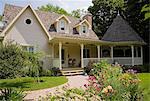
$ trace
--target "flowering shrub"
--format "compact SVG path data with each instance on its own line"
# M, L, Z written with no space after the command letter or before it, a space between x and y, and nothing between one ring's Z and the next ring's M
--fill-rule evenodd
M92 92L85 92L85 90L76 88L70 89L68 88L71 86L67 85L65 86L63 86L62 89L57 89L55 93L51 93L45 97L41 97L37 100L40 101L101 101L100 97L91 93Z
M85 90L81 89L73 88L75 89L67 89L70 87L66 86L62 88L64 89L61 91L60 90L56 93L52 95L53 94L51 94L45 98L54 101L54 100L61 101L141 101L142 99L142 92L140 88L138 86L140 81L137 77L134 70L129 70L125 73L122 73L122 68L118 65L111 65L104 61L100 62L101 63L96 64L91 73L92 75L89 76L88 80L88 84L85 84L84 87L86 88ZM43 100L44 99L40 100L43 101Z
M122 69L118 64L117 66L115 65L113 66L109 64L105 61L103 61L95 65L95 67L92 72L93 76L89 76L89 80L88 78L89 84L83 86L87 87L86 92L91 92L96 95L99 95L102 100L108 100L106 101L112 100L110 101L115 100L124 101L134 101L141 100L142 98L142 92L139 88L138 86L140 81L137 77L135 73L136 72L132 70L128 70L126 73L122 73Z

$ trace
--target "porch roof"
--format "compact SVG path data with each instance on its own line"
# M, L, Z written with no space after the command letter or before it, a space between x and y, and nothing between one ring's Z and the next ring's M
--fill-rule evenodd
M78 37L64 37L60 36L62 37L54 37L50 40L48 41L51 43L55 42L54 43L62 42L66 43L65 42L77 43L78 44L84 43L82 44L88 44L103 45L109 45L112 46L110 45L115 46L123 46L138 45L142 45L146 43L142 43L138 41L129 41L115 42L106 41L102 40L97 40L99 39L95 40L89 39L85 39Z

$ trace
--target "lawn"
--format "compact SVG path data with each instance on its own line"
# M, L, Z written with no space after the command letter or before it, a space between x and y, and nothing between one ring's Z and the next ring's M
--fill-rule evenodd
M65 83L69 80L65 77L61 76L57 77L40 77L41 82L37 83L39 82L36 82L37 78L27 77L18 78L14 79L0 79L0 88L4 87L8 87L23 88L21 89L25 91L32 90L37 90L41 89L54 87Z
M140 84L140 88L141 86L144 90L144 101L150 101L150 73L139 73L138 76L141 81Z

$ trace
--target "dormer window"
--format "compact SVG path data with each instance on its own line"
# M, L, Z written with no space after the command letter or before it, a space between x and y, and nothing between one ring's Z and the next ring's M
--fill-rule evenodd
M61 20L60 24L60 28L63 32L65 29L65 21L63 20Z
M56 26L56 31L62 33L60 34L65 33L69 33L69 23L71 23L69 19L64 15L60 16L59 18L57 18L55 23L54 23Z
M79 34L83 34L86 35L84 34L88 35L89 33L90 28L91 30L91 26L87 20L86 19L82 21L81 21L73 27L76 28L79 33Z
M81 29L82 33L84 34L88 33L88 28L87 24L83 23L85 24L82 24Z
M82 30L83 33L86 33L86 27L87 26L83 25Z

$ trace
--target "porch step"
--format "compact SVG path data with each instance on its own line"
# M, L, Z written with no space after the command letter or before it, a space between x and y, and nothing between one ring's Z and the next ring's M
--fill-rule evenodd
M66 69L61 71L62 75L66 76L73 75L80 75L84 74L84 70L82 69L77 69L73 70L69 69L69 70Z

